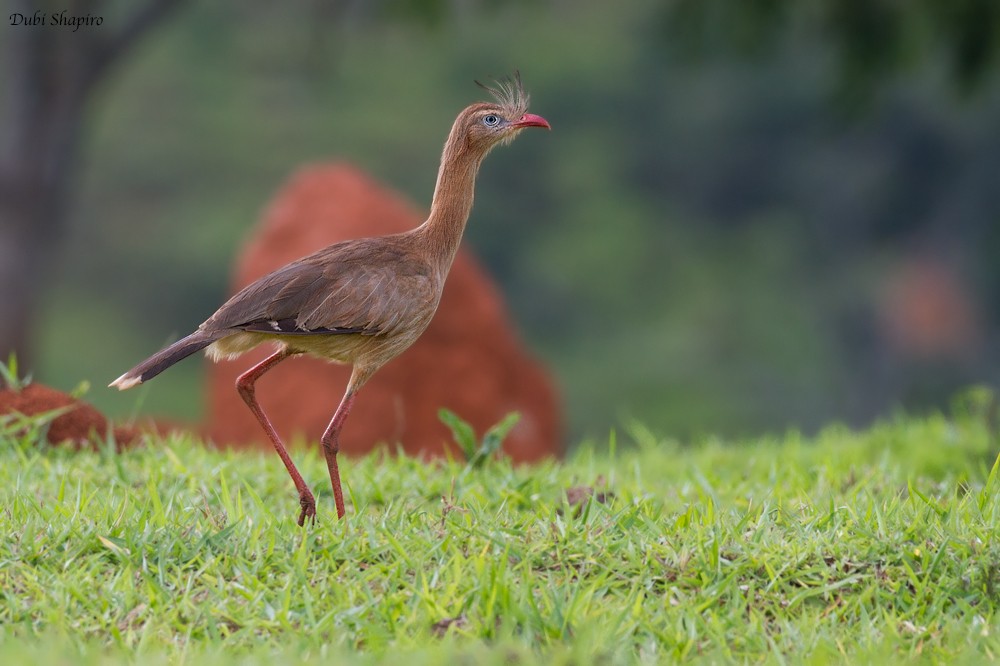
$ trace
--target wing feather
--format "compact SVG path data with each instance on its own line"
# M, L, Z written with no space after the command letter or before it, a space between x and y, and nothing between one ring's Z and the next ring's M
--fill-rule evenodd
M238 329L291 335L360 333L370 335L393 333L412 319L435 307L441 292L430 266L396 242L396 236L339 243L290 264L257 280L236 294L202 325L202 330Z

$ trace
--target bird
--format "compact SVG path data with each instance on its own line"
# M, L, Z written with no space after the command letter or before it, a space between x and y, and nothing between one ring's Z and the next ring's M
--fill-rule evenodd
M352 367L345 392L320 440L329 473L338 519L346 515L338 465L339 437L360 389L384 365L408 348L426 329L434 315L473 206L475 182L484 158L495 146L509 144L524 128L552 129L546 118L527 112L529 99L517 70L513 75L479 86L489 93L493 101L473 103L458 114L444 145L428 217L421 225L402 233L341 241L290 263L254 281L229 299L193 332L151 356L108 385L123 391L152 379L172 365L203 349L210 360L233 359L261 344L274 344L274 352L238 377L235 388L265 432L295 485L301 510L297 522L299 526L316 520L316 500L255 396L255 383L267 372L288 358L305 354Z

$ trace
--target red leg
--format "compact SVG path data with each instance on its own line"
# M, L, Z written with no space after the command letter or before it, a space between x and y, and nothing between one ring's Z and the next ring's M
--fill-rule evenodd
M354 402L356 387L351 383L329 425L323 435L321 441L328 466L334 495L338 518L343 518L345 514L345 509L337 459L337 454L339 450L339 434Z
M286 349L282 349L273 354L257 365L248 370L237 379L236 386L241 396L261 425L270 440L292 479L299 494L301 512L297 522L300 526L304 525L305 519L309 518L315 523L316 508L314 497L289 455L270 422L259 405L255 397L255 382L265 373L279 363L294 354Z

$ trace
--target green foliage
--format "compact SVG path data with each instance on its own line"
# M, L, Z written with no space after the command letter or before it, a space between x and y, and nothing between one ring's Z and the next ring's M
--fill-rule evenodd
M482 467L487 461L501 451L503 441L520 419L520 414L516 412L509 413L499 422L493 426L485 433L481 442L477 442L473 427L450 410L442 407L439 411L439 418L451 431L455 441L467 462L467 469L476 469Z
M969 388L959 393L952 401L951 411L958 418L966 420L978 420L1000 433L1000 397L994 389L985 385L977 385Z
M21 377L19 373L16 354L11 351L6 364L0 363L0 389L6 388L17 393L30 384L32 380L31 373Z
M321 492L319 522L306 530L296 527L297 498L274 455L219 451L177 435L123 454L40 447L34 435L0 434L0 643L0 661L7 663L185 663L222 665L264 663L657 663L689 659L706 663L789 662L804 663L979 662L1000 651L1000 497L996 425L976 410L916 419L901 416L859 433L834 425L811 439L792 433L734 444L710 437L686 447L634 425L635 446L617 443L610 454L585 445L564 462L515 467L506 460L470 473L461 461L423 461L379 452L344 464L350 508L345 521L335 521L330 492ZM317 448L294 453L306 478L320 489L327 472ZM584 511L568 511L568 490L582 485L607 491L589 494Z
M730 0L676 0L664 6L664 44L707 55L728 48L743 52L761 52L781 41L782 35L794 30L812 33L833 45L837 51L844 92L868 95L899 73L944 56L955 84L964 91L982 87L996 62L1000 44L1000 6L992 0L959 0L945 4L931 0L900 3L889 0L820 0L806 4L785 0L766 0L754 2L734 2Z
M74 399L78 400L84 398L90 390L91 386L89 381L85 380L81 380L70 392L69 395Z

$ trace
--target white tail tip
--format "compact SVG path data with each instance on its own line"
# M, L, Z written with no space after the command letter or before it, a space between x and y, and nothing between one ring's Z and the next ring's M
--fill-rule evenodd
M122 391L131 388L136 385L141 383L141 379L137 377L128 377L128 372L111 383L108 387L115 387Z

